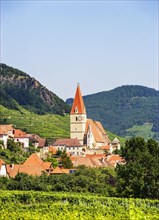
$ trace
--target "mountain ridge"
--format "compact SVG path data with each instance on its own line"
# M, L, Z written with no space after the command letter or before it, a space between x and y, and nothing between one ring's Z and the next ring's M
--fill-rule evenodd
M83 97L86 108L88 118L92 118L93 120L97 120L101 122L105 128L111 132L123 137L136 136L137 134L146 135L146 138L153 138L159 141L159 91L145 86L137 85L124 85L108 91L104 91L88 95ZM17 110L23 114L21 107L31 112L42 115L49 114L56 114L63 115L70 112L70 106L74 99L67 99L66 103L55 94L49 90L34 78L23 72L17 69L10 67L5 64L0 64L1 74L0 79L1 83L0 88L0 104L9 109ZM148 124L150 126L142 126ZM146 129L146 132L143 130Z
M69 113L70 109L66 103L60 98L57 95L50 91L38 81L37 80L26 73L15 68L7 66L6 64L0 64L1 74L0 79L1 83L0 92L0 103L4 106L11 109L19 109L18 105L22 106L28 110L38 114L53 113L58 114L63 116L64 112Z

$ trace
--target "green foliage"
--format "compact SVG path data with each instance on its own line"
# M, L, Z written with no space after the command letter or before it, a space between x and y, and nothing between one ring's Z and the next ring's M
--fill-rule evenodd
M7 149L0 149L0 158L4 160L5 162L9 164L13 163L20 164L18 163L23 163L26 159L26 154L21 148L19 144L20 143L15 143L13 139L8 139L7 144Z
M58 162L57 158L54 158L53 156L49 156L44 160L47 162L51 162L53 167L54 168L58 166Z
M113 169L107 168L100 168L102 169L94 168L87 168L83 167L78 169L73 173L72 174L52 175L46 176L48 175L44 174L41 176L30 176L26 174L20 173L13 179L12 178L8 179L7 177L5 182L3 181L5 180L0 178L0 184L3 189L16 190L29 190L48 191L52 191L79 192L83 192L96 193L107 196L115 196L116 192L115 185L115 181L116 175Z
M6 108L2 106L0 106L1 117L0 118L0 124L13 124L16 129L20 128L18 129L24 130L28 133L38 134L40 136L46 138L64 138L69 137L69 116L62 116L53 114L39 115L30 112L21 107L19 111L15 110L11 110Z
M66 112L68 113L70 110L69 106L61 99L56 95L55 94L48 90L37 81L33 78L19 70L15 69L4 64L0 64L1 72L1 78L0 97L0 101L1 105L11 109L19 109L19 105L30 111L38 114L53 113L57 114L62 115Z
M1 139L0 142L0 149L4 148L4 143Z
M145 123L147 124L139 125L134 125L133 127L126 130L126 136L125 138L129 139L129 138L138 136L143 137L144 137L145 140L147 140L154 137L155 136L156 138L155 139L159 141L159 138L157 138L157 134L154 134L156 133L152 131L153 125L154 124Z
M66 152L66 150L64 150L61 155L60 160L61 165L65 168L68 168L69 169L73 167L73 166L72 162L70 158Z
M35 219L41 219L45 220L50 219L58 220L56 219L67 220L80 220L78 219L87 220L117 220L122 219L139 220L143 219L150 220L157 220L158 218L159 212L158 208L159 204L159 200L144 200L138 199L116 198L111 198L103 196L86 194L64 193L51 193L45 192L23 191L0 191L0 207L1 205L0 213L1 219L9 220L12 219L22 219L26 220Z
M117 189L120 196L132 197L149 198L155 198L159 199L159 145L157 142L151 139L146 142L143 138L139 137L137 138L133 138L128 141L126 141L125 146L125 148L123 148L122 155L125 159L127 164L123 165L118 165L116 169L117 175Z

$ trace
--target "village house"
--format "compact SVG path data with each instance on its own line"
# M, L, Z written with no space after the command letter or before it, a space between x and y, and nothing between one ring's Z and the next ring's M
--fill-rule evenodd
M26 150L29 148L29 138L27 136L26 132L24 132L18 129L15 129L14 132L14 138L13 136L14 142L18 143L17 142L21 144L22 148Z
M0 177L7 177L7 171L6 164L1 158L0 160Z
M7 165L7 172L9 177L13 177L13 178L19 173L25 173L29 175L38 176L43 175L41 174L46 173L48 176L53 169L51 163L52 162L46 162L42 161L38 155L39 154L34 153L22 164L13 164Z
M79 157L75 156L71 156L70 158L72 162L74 167L77 167L83 165L87 167L95 168L104 167L110 167L114 168L118 165L116 164L124 164L124 162L123 158L118 155L111 154L109 155L101 154L97 154L91 155L93 154L87 154L87 155Z
M56 150L60 150L62 151L66 150L66 152L70 155L78 155L76 156L82 155L83 151L82 153L82 146L78 140L76 139L78 138L71 138L73 139L65 138L63 139L58 139L52 144L52 148L53 146Z
M13 138L14 136L14 130L15 130L11 124L9 125L0 125L0 140L4 142L3 143L4 149L7 149L7 141L9 138Z
M71 156L70 158L72 162L74 167L77 167L83 165L87 167L94 168L104 167L108 165L106 164L105 160L106 156L105 154L87 154L87 155L79 157L75 156Z
M39 149L42 156L43 155L44 155L49 152L49 146L46 146L46 140L45 138L41 138L39 135L35 134L27 134L28 138L29 136L29 142L36 148L34 149Z
M99 121L94 121L91 119L87 119L87 116L86 111L81 92L79 84L78 84L75 96L71 110L70 115L70 138L72 139L77 138L81 145L84 146L88 147L90 149L97 149L103 146L109 145L110 141L105 130L102 125Z

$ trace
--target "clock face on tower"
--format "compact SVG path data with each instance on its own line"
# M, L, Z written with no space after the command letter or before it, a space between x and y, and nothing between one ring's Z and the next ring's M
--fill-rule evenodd
M80 116L78 116L78 121L81 121L82 119L82 117Z

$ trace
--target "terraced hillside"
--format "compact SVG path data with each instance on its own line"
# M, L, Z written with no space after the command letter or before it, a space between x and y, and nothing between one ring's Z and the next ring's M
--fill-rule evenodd
M65 137L69 137L69 116L62 116L54 114L50 114L40 115L32 113L21 107L18 107L21 109L17 110L11 110L4 107L5 106L0 106L0 115L1 115L0 119L0 123L3 124L13 124L15 128L19 128L28 133L35 133L41 136L42 137L54 139L54 138Z

